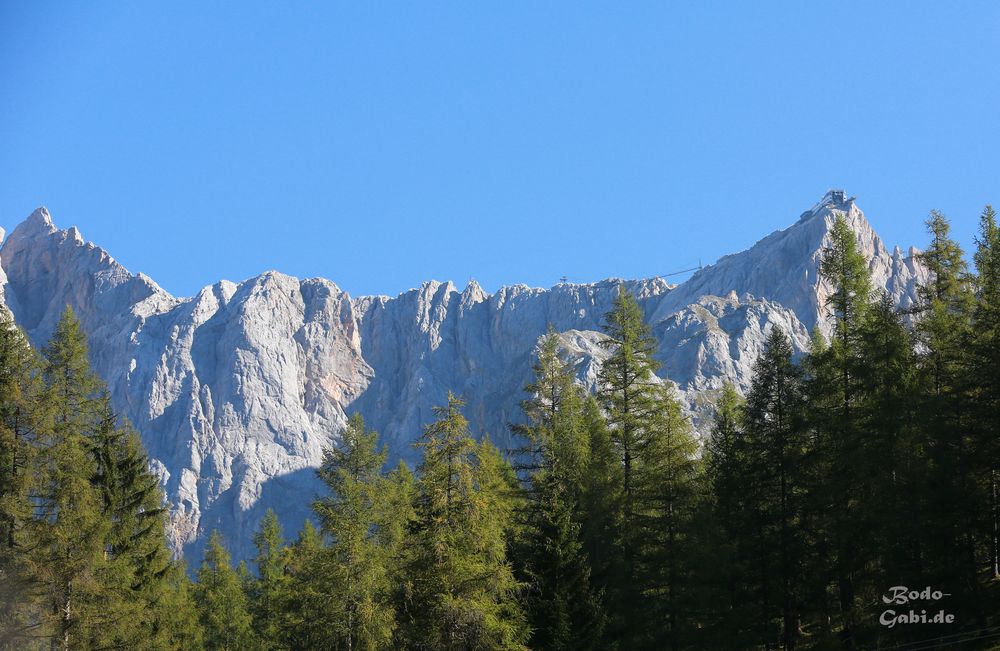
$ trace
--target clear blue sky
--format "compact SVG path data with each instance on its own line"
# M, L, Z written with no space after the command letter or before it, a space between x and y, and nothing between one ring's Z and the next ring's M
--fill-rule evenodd
M173 293L186 296L223 277L238 281L272 268L302 277L326 276L354 295L399 292L429 279L477 280L488 289L517 282L550 287L564 274L576 281L661 274L747 247L762 236L790 224L831 186L850 191L891 246L924 243L922 220L932 207L948 213L962 242L970 246L981 205L1000 199L1000 2L579 3L435 2L380 3L28 2L0 0L0 224L9 229L43 203L63 228L73 224L134 271L144 271Z

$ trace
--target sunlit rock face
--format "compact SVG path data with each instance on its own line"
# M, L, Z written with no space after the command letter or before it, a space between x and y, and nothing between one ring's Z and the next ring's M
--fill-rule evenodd
M314 475L324 447L334 442L349 413L360 411L389 447L392 457L414 462L418 455L412 445L450 391L465 397L467 414L476 435L488 434L500 447L515 447L508 425L521 419L519 405L539 338L550 325L557 331L583 385L593 388L606 351L601 345L601 325L623 281L557 285L547 290L517 284L489 294L473 282L461 290L451 283L429 282L396 297L351 297L327 279L300 280L272 271L238 284L223 280L190 298L175 298L142 274L131 274L102 249L85 241L77 229L59 230L43 207L14 229L0 249L0 298L36 346L44 345L65 305L73 306L89 339L94 367L109 385L117 409L138 427L171 504L170 541L176 551L196 559L207 534L217 527L240 559L252 554L250 538L266 508L274 508L290 533L300 527L320 487ZM834 190L787 229L773 233L748 250L724 257L677 286L658 278L623 282L637 296L657 338L663 378L673 381L698 430L704 433L712 402L727 380L744 390L769 330L781 326L799 351L806 349L813 326L828 329L824 305L830 287L818 278L818 263L836 213L845 215L868 262L875 286L885 290L901 308L910 306L927 274L910 251L888 251L852 199Z

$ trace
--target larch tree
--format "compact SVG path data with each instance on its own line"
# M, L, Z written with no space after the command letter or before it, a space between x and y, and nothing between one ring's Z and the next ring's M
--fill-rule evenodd
M30 498L34 476L33 470L36 454L35 426L40 390L38 359L25 336L0 307L0 648L15 648L37 633L44 619L31 593L32 589L26 553L34 546L30 523L33 513Z
M753 595L748 586L752 566L747 559L747 534L753 530L747 492L751 480L744 420L745 401L732 384L726 383L716 403L711 431L703 453L706 477L709 544L705 552L707 557L703 564L703 582L707 583L708 603L703 607L709 618L706 626L707 646L736 649L748 647L755 640L753 622L756 614L749 609Z
M280 523L276 514L272 509L268 508L254 537L254 545L257 551L253 563L256 570L256 577L251 583L249 606L253 619L254 629L262 647L267 650L284 648L282 639L281 620L288 580L285 571L288 550L285 546Z
M984 520L989 541L989 556L992 575L1000 579L1000 468L997 461L1000 456L1000 233L995 210L987 204L982 213L974 258L976 271L975 285L976 305L973 315L972 361L970 371L977 425L974 444L977 458L985 461L984 477L988 503Z
M975 481L974 412L970 382L970 353L973 342L973 315L976 300L972 278L960 247L950 236L950 223L940 212L933 211L926 223L931 242L920 258L929 273L928 281L918 288L918 303L915 311L918 348L919 415L929 461L928 490L928 527L931 531L929 554L942 560L934 565L940 570L939 583L953 591L970 611L979 611L979 597L974 527L988 502Z
M751 385L746 401L744 421L749 480L744 489L749 493L748 507L755 521L749 530L756 536L754 570L758 583L757 599L761 606L759 643L766 646L777 643L786 651L794 650L798 643L801 612L801 575L805 541L802 529L802 512L806 483L800 472L807 445L805 430L802 421L803 397L800 369L793 363L791 342L780 328L774 326L768 336L764 351L755 364ZM772 605L780 623L777 639L771 638Z
M516 432L527 438L532 449L534 461L527 488L528 505L525 511L526 538L521 556L528 569L528 614L532 630L531 647L540 650L563 650L597 648L601 643L603 614L590 582L590 569L587 555L583 548L582 529L586 516L582 508L583 483L590 452L589 433L584 425L582 390L574 384L573 368L560 357L558 336L551 329L542 339L534 368L535 379L524 388L531 397L521 402L528 422L515 428Z
M98 606L105 600L99 579L107 564L106 547L111 524L103 511L102 496L94 481L98 468L92 453L95 432L101 418L99 398L100 382L90 369L85 338L71 309L66 308L45 351L43 373L46 385L43 397L44 411L39 429L40 446L37 472L39 479L33 488L35 546L30 555L32 573L46 594L49 605L53 632L60 648L69 649L92 631L101 628L105 614Z
M411 647L441 649L445 651L468 649L523 650L528 631L517 597L519 587L506 556L509 515L512 504L505 492L513 489L511 475L506 472L495 448L479 446L471 439L460 399L449 393L447 405L436 409L438 419L427 427L418 445L423 451L415 502L415 520L408 543L406 633Z
M648 648L677 650L689 644L695 630L692 607L694 587L697 582L693 574L693 554L697 545L695 523L703 489L703 468L697 456L698 446L689 421L683 413L672 383L665 382L656 388L652 429L644 451L641 472L636 475L641 507L639 524L643 542L639 549L639 579L643 588L644 606L652 616L644 624L651 629L645 643Z
M357 413L349 421L336 445L326 450L318 474L331 493L316 502L314 508L324 533L330 540L322 579L328 582L332 597L338 608L335 620L329 623L335 638L330 642L350 650L359 649L366 651L390 648L396 623L393 603L390 565L397 552L396 546L387 544L383 529L389 514L393 485L381 472L387 452L377 449L377 434L366 429L363 419Z
M599 639L608 649L612 646L616 632L620 626L621 617L615 608L617 591L622 582L623 569L621 541L622 485L622 470L619 458L599 404L595 396L587 396L583 402L582 425L588 438L589 448L581 495L581 509L585 516L581 528L582 547L590 567L590 582L604 614L603 635Z
M814 373L810 381L810 397L814 413L809 425L815 430L818 462L825 465L825 478L816 495L820 503L814 502L819 512L827 514L822 525L828 544L824 557L829 559L829 569L838 599L837 618L842 628L842 636L848 648L856 647L861 615L857 583L865 564L859 544L864 538L857 515L865 459L863 441L865 435L860 407L863 396L861 377L863 373L865 326L872 303L872 286L866 260L858 250L856 237L842 214L837 213L829 235L830 243L823 251L820 263L820 276L831 288L825 303L832 326L831 343L810 360Z
M259 649L259 643L252 626L252 619L247 598L238 573L232 566L230 554L223 545L221 535L213 530L206 547L204 559L197 573L197 583L195 587L195 599L203 632L204 646L210 651L242 651Z
M640 487L644 484L643 474L650 468L649 456L658 433L657 422L660 407L659 382L655 375L659 365L653 358L657 344L634 297L624 286L620 286L613 308L606 316L604 345L611 353L602 365L599 376L600 395L609 434L621 466L621 546L623 557L622 575L614 589L615 609L623 617L616 625L618 634L625 636L639 635L645 620L641 613L646 602L642 595L643 586L639 578L640 548L643 544L643 529L640 523L649 505L644 504Z

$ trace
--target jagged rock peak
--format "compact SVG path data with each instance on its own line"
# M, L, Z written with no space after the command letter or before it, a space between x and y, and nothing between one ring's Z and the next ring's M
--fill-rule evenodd
M56 231L57 229L47 208L41 205L29 215L14 231L22 231L27 234L42 233L50 233Z
M466 287L461 294L462 306L469 306L480 303L488 299L489 295L479 284L475 279L470 279Z
M849 213L854 206L855 196L848 196L847 191L840 189L831 189L809 210L804 212L800 217L800 221L804 221L820 214L826 209Z

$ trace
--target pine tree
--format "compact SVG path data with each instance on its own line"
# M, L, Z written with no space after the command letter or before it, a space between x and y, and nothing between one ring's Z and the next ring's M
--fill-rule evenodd
M580 389L574 385L571 367L560 358L557 335L550 329L542 340L537 362L534 366L535 380L524 388L532 396L521 404L529 422L514 429L529 440L536 458L527 493L529 503L526 513L526 538L521 555L528 568L530 583L528 612L533 634L530 644L534 649L595 649L600 643L603 615L590 583L590 570L580 533L586 516L582 509L583 479L589 459L589 436L584 426L582 415L583 400Z
M750 480L746 488L749 493L748 505L754 521L750 529L755 539L755 567L760 607L760 643L767 646L779 640L781 647L787 651L796 648L802 607L800 582L804 542L801 519L805 482L800 473L807 442L801 420L802 406L801 370L793 363L791 342L780 328L774 327L768 337L764 352L755 364L752 383L745 406L746 453ZM771 622L773 615L780 615L780 635L772 637Z
M581 511L585 514L580 533L583 550L590 565L590 581L605 617L603 637L599 639L605 648L614 648L616 631L621 627L613 621L616 616L620 623L620 613L616 613L613 595L622 582L621 516L622 508L622 468L598 402L594 396L587 396L583 406L582 426L589 439L589 448L581 495Z
M474 553L466 559L470 563L462 569L478 580L488 576L488 581L475 601L484 625L485 646L500 649L524 649L530 630L522 604L523 584L517 581L508 554L511 543L515 511L523 506L523 499L515 472L496 446L485 435L474 451L474 471L473 516L469 521L469 533Z
M621 467L621 546L623 554L622 573L613 600L622 617L617 633L627 647L646 644L677 649L682 642L682 616L689 578L689 540L699 493L698 483L700 470L694 458L697 447L671 387L654 376L660 365L653 359L657 344L633 295L622 286L613 308L606 317L604 346L612 351L599 373L600 392L608 427Z
M95 461L95 473L92 482L101 497L101 510L109 525L104 545L104 563L96 577L100 588L91 605L100 607L102 624L89 631L88 644L95 647L134 646L151 643L157 619L162 613L159 602L165 589L172 563L165 539L166 513L163 494L158 478L149 471L149 461L136 432L127 424L119 426L105 389L95 405L100 417L90 445Z
M424 454L420 468L415 507L416 518L409 542L407 582L407 635L413 648L433 648L448 651L462 649L523 649L527 631L516 597L519 588L506 557L506 542L511 504L498 490L512 490L510 473L504 470L495 448L477 446L469 436L467 420L461 414L462 401L449 393L447 406L437 408L438 420L427 427L419 444Z
M726 383L715 407L711 435L706 446L706 468L711 481L711 488L716 497L715 506L718 511L720 522L729 523L740 509L740 492L744 483L740 472L744 464L740 456L744 454L743 411L745 402L732 384Z
M752 567L746 560L747 534L753 530L746 490L751 481L744 421L745 402L732 384L726 383L715 405L712 428L704 453L708 496L706 522L703 526L709 541L704 551L706 558L699 566L703 572L702 580L707 586L703 610L708 614L705 647L739 649L750 647L755 639L752 623L756 615L748 608L753 596L746 585Z
M541 340L537 360L533 366L534 378L524 389L531 397L521 402L521 407L527 418L527 424L514 426L514 431L527 439L530 443L536 469L549 463L548 473L555 472L572 491L577 491L589 456L589 439L581 425L583 397L579 388L575 385L572 366L561 358L559 348L559 337L551 327Z
M204 648L201 625L193 587L182 563L172 563L165 576L165 582L157 606L157 616L153 636L143 646L150 649L161 649L175 651L199 651Z
M864 363L863 351L865 332L864 326L871 307L872 291L870 277L864 257L858 252L856 238L842 214L837 214L830 232L830 246L824 249L820 265L820 275L833 287L825 302L833 321L832 343L809 361L814 373L810 381L811 425L817 438L817 462L823 465L824 481L818 485L813 503L817 512L826 514L823 524L826 552L838 600L838 618L842 628L841 637L847 649L856 647L861 615L857 582L863 574L864 558L858 544L865 538L856 512L861 499L859 491L866 462L863 441L865 434L859 406L863 397L860 384Z
M1000 454L1000 367L1000 231L994 209L988 204L980 217L980 232L976 240L977 246L974 258L976 270L976 305L973 316L970 379L973 388L976 428L974 445L977 458L987 460L985 471L985 491L988 497L988 510L984 518L989 544L989 556L993 578L1000 578L1000 469L996 460Z
M0 648L14 648L24 644L42 619L30 590L30 577L27 570L26 553L35 543L29 536L32 511L30 499L35 455L34 425L40 388L38 380L38 361L22 332L13 324L5 310L0 307Z
M639 486L643 483L642 474L646 469L643 464L657 434L658 395L659 383L654 375L659 365L653 358L656 343L632 294L621 286L613 308L606 317L604 346L612 353L603 364L599 375L600 393L610 435L622 467L621 520L621 544L623 555L623 571L620 584L615 587L615 608L623 617L617 634L627 639L631 636L638 636L650 619L642 616L644 601L642 594L643 586L639 579L639 557L643 534L640 522L647 505L642 504Z
M972 282L961 248L950 236L950 225L943 215L934 211L926 223L932 243L919 258L928 269L929 281L918 288L916 333L919 345L918 369L921 388L920 418L930 463L928 480L930 544L929 554L934 559L939 583L953 591L970 613L979 611L980 600L978 587L975 534L975 523L988 502L977 488L974 478L976 461L973 454L973 412L969 382L969 352L972 341L972 323L975 300Z
M258 552L253 562L257 572L256 579L251 583L250 598L250 610L253 617L254 630L264 649L278 649L283 648L281 641L281 613L287 587L285 569L287 552L282 535L281 526L275 512L268 508L253 541Z
M390 596L393 609L398 623L406 618L408 582L407 572L411 562L410 554L412 550L406 541L416 521L414 506L417 496L416 480L413 473L404 461L400 461L395 469L388 474L388 494L385 503L385 517L380 528L380 537L386 550L392 550L387 563L388 583L391 587ZM405 648L409 643L404 626L397 625L394 631L393 643L394 648Z
M71 310L66 308L46 349L40 375L29 367L33 356L21 334L7 326L0 336L0 412L3 437L4 469L11 471L12 484L2 473L3 485L22 491L19 497L10 501L0 494L0 506L17 505L3 521L14 526L4 531L3 561L9 548L16 550L16 573L4 582L7 589L19 588L30 603L9 602L16 607L5 620L4 635L15 634L9 641L19 647L27 643L21 633L36 639L49 637L55 648L174 648L167 630L179 601L172 599L169 576L172 570L165 539L165 512L158 480L148 471L148 460L135 432L127 425L119 426L104 386L90 369L85 339Z
M258 648L258 642L252 628L252 619L239 574L232 568L230 555L223 545L221 536L217 531L213 531L207 544L204 559L197 573L197 583L195 587L195 598L203 631L204 647L211 651L241 651Z
M863 480L865 500L863 507L868 546L882 576L879 584L890 585L901 576L913 576L920 570L922 554L920 543L925 516L920 496L926 483L925 461L917 434L916 404L914 398L917 393L915 349L914 342L891 298L884 293L871 307L865 330L864 363L860 386L866 398L861 407L861 417L867 431L864 441L866 464Z
M683 414L672 384L665 383L658 387L654 395L651 436L646 443L640 470L636 475L638 503L642 505L639 524L643 543L639 550L638 576L643 587L643 595L654 616L647 624L652 626L651 637L646 643L647 648L677 650L689 643L695 626L691 609L695 579L691 574L693 554L697 545L695 538L695 523L703 489L701 465L696 457L698 446L692 434L690 423Z
M329 557L324 566L328 573L323 576L339 608L334 621L330 622L335 642L349 649L375 649L390 648L396 621L392 600L389 565L397 550L397 540L387 540L383 527L390 515L392 484L381 472L387 452L377 449L377 433L366 430L361 415L353 415L341 436L339 443L325 452L319 475L332 494L318 501L314 507L324 532L330 538Z
M281 609L281 624L282 638L290 649L323 649L330 648L329 622L333 620L339 607L334 600L332 591L323 578L329 574L326 564L328 560L322 537L311 521L307 520L296 541L289 550L286 566L288 583Z
M44 423L39 427L40 445L37 468L39 480L32 496L35 512L32 525L37 542L30 556L31 571L45 593L49 604L53 632L59 647L69 649L91 631L99 629L105 614L98 606L104 602L99 577L106 566L105 543L109 536L110 522L103 514L101 494L93 482L97 469L92 453L94 432L100 419L98 395L100 383L89 367L86 342L72 311L66 308L44 353L45 405Z

